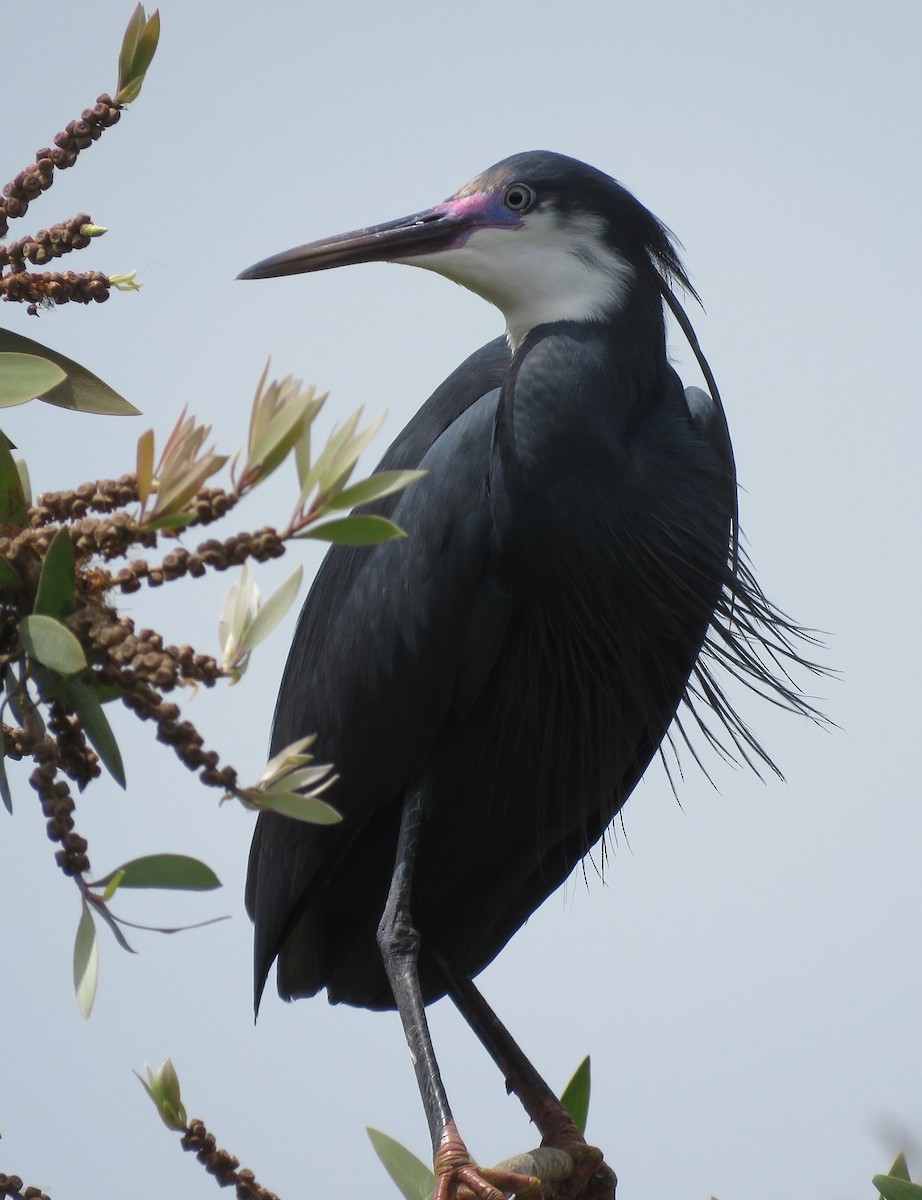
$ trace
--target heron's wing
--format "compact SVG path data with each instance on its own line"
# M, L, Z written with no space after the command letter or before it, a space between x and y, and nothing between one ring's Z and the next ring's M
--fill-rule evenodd
M380 465L387 469L424 467L429 476L380 505L410 536L372 548L334 547L325 558L301 614L278 699L272 742L273 752L306 734L317 733L317 758L334 763L341 777L328 797L344 816L341 825L318 828L267 813L260 816L251 851L246 904L256 923L255 967L257 995L293 919L327 876L375 808L394 801L419 778L441 728L452 711L463 712L476 696L495 659L508 615L508 600L496 585L489 566L493 531L489 492L489 468L498 388L508 364L508 352L501 340L481 349L443 384L391 446Z
M716 452L721 464L727 472L729 485L736 491L736 475L733 454L726 421L720 405L705 391L697 386L685 387L685 398L693 421L697 428L706 436Z

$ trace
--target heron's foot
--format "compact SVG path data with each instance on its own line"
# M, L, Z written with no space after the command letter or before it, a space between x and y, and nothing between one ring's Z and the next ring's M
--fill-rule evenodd
M436 1153L434 1167L436 1181L433 1200L508 1200L512 1196L518 1200L543 1200L546 1195L541 1180L536 1177L500 1168L485 1168L475 1165L453 1122L446 1130Z
M553 1147L569 1156L573 1163L572 1172L554 1193L554 1200L614 1200L617 1183L615 1172L604 1162L602 1151L596 1147L588 1145L580 1135L579 1142L558 1143Z
M572 1169L568 1176L547 1193L557 1200L614 1200L617 1178L614 1172L604 1161L602 1150L589 1145L567 1111L556 1098L535 1096L531 1110L542 1137L542 1149L562 1153L572 1161Z

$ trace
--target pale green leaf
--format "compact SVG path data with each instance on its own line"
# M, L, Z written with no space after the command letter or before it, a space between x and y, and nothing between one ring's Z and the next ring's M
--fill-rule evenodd
M19 479L24 499L27 506L32 506L32 500L31 483L27 464L24 459L16 459L15 464Z
M403 471L382 471L344 489L327 500L325 507L331 509L350 508L376 500L399 491L426 475L427 471L405 470Z
M0 353L11 351L30 353L46 359L60 367L67 377L39 398L44 402L76 411L109 415L138 415L139 411L110 387L85 367L61 354L32 340L0 328Z
M0 407L10 407L22 404L39 397L60 383L65 377L64 371L49 359L28 353L4 352L0 354Z
M147 888L204 891L221 887L220 881L211 868L199 860L185 855L164 853L143 856L125 863L95 883L99 886L108 885L116 875L120 875L119 888Z
M208 453L201 459L187 464L167 481L160 484L157 495L154 511L158 519L165 515L176 515L201 490L208 478L220 471L229 457Z
M37 614L42 614L59 619L66 617L73 611L75 600L75 585L76 565L73 544L69 531L63 527L58 529L49 546L43 562L33 611Z
M387 1135L375 1129L368 1127L366 1131L373 1147L385 1169L405 1200L427 1200L432 1195L435 1185L435 1178L431 1169L402 1145Z
M104 893L102 898L105 905L112 899L121 883L124 872L120 870L116 870L107 878Z
M146 1081L138 1072L134 1072L156 1107L161 1118L169 1129L179 1132L185 1131L187 1124L187 1115L181 1099L179 1080L171 1061L168 1057L155 1072L146 1067L148 1077Z
M303 570L301 566L272 594L258 610L250 622L245 627L237 651L239 655L247 654L269 634L283 618L296 597L302 581Z
M371 442L385 420L386 413L382 413L362 429L357 431L334 455L329 467L329 478L322 482L322 490L332 490L335 482L337 491L357 464L358 459Z
M259 778L259 785L267 785L296 767L303 765L311 761L312 756L305 751L316 741L316 733L301 738L285 746L272 757L264 768Z
M343 427L334 429L316 460L301 480L301 490L298 503L299 508L305 505L313 489L324 481L331 472L333 461L352 436L361 417L361 408L350 416Z
M31 657L51 670L65 676L76 674L88 665L83 648L73 633L59 621L52 617L38 614L26 617L19 622L18 629L22 643Z
M226 669L235 670L242 674L246 656L241 648L241 639L249 623L259 610L260 592L254 577L250 562L248 558L243 565L241 575L228 589L223 600L219 618L218 637L222 653L222 666Z
M254 446L247 456L246 473L257 472L261 481L268 477L284 460L303 432L306 425L309 421L302 397L302 402L291 401L274 414Z
M154 455L154 433L152 429L147 431L139 438L137 446L136 474L139 499L143 508L146 504L151 492L153 477Z
M405 531L387 518L373 515L352 515L347 517L330 520L309 528L295 536L355 546L368 546L407 536Z
M285 792L279 793L263 793L255 802L260 809L270 810L291 818L313 824L327 825L339 823L342 819L341 814L331 805L314 797L296 793Z
M584 1135L588 1117L591 1087L590 1059L588 1055L578 1067L561 1096L561 1103L570 1115L579 1131Z
M95 927L89 907L84 899L82 903L81 915L75 939L73 957L73 973L75 993L80 1011L84 1018L88 1018L92 1010L98 981L98 945Z
M297 768L281 776L264 789L268 793L303 793L305 789L313 789L319 782L332 773L334 767L328 763L321 763ZM328 784L333 780L327 780Z

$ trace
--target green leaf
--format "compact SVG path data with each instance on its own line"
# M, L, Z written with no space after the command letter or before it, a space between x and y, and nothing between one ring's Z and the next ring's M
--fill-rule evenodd
M383 1166L401 1193L405 1200L427 1200L432 1195L435 1185L435 1176L429 1167L398 1142L378 1130L368 1127L366 1131L373 1147Z
M120 872L119 888L148 888L204 891L219 888L222 884L211 868L199 860L185 855L164 853L143 856L125 863L101 879L95 882L94 886L106 886Z
M908 1166L905 1156L901 1151L894 1161L888 1173L889 1176L902 1179L909 1181L911 1177L909 1173Z
M98 945L94 923L88 905L84 899L75 940L73 956L73 973L75 993L80 1011L84 1018L88 1018L92 1010L98 981Z
M12 815L13 810L11 794L5 768L5 736L3 730L2 722L0 722L0 796L8 812Z
M119 83L130 75L135 52L140 35L145 23L145 13L142 5L138 3L131 17L124 33L118 61L119 77Z
M19 472L11 453L12 442L0 431L0 525L11 525L21 529L28 524L28 507Z
M255 802L260 809L266 809L294 819L314 824L327 825L339 823L342 819L341 814L331 805L315 797L293 792L268 792L261 795Z
M76 564L72 540L67 528L60 528L51 541L42 566L33 613L60 619L69 615L74 609Z
M110 387L85 367L59 353L32 340L0 328L0 353L11 352L21 352L39 356L58 366L64 372L65 378L39 398L44 402L76 411L109 415L139 415L139 411Z
M49 359L28 353L5 352L0 354L0 407L10 407L22 404L39 397L62 382L66 373Z
M61 622L50 616L34 614L22 619L18 625L18 632L28 655L54 672L64 676L74 675L87 667L87 662L83 648L73 633Z
M872 1180L873 1185L877 1188L883 1200L922 1200L922 1185L917 1184L901 1178L888 1175L875 1175Z
M150 531L179 529L187 526L194 522L195 518L194 514L190 512L180 512L178 513L169 513L143 522L144 529Z
M118 784L124 789L126 785L125 771L117 741L101 705L112 696L99 695L94 686L79 679L63 680L61 690L64 698L76 714L87 737L103 764Z
M329 498L325 507L331 509L349 508L376 500L401 490L426 475L428 471L412 470L378 472L368 478L346 488L336 495Z
M0 556L0 588L13 591L17 591L21 589L23 585L20 577L10 561L4 556Z
M157 47L160 31L159 11L155 11L148 19L142 6L138 4L126 29L119 57L119 75L116 93L116 103L127 104L133 102L140 93L145 77Z
M295 536L302 538L308 538L355 546L368 546L407 536L404 530L386 518L373 515L352 515L347 517L334 519L312 527Z
M588 1055L580 1064L566 1087L561 1097L561 1103L570 1115L581 1134L585 1134L590 1100L591 1085L590 1058Z

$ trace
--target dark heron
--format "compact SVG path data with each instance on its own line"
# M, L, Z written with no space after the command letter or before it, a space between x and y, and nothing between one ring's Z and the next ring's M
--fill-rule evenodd
M602 838L666 737L687 742L691 726L739 758L769 761L722 691L719 667L791 709L812 711L786 675L800 631L767 602L737 550L735 465L719 395L671 284L695 295L666 228L622 186L598 170L558 154L532 152L512 156L478 176L445 202L406 218L300 246L250 267L240 278L267 278L377 260L407 263L441 273L494 303L505 316L506 334L472 354L435 392L385 453L381 469L425 468L426 479L375 506L405 529L409 538L372 548L333 547L323 563L300 617L276 709L272 752L311 732L319 755L341 773L331 799L344 818L340 826L312 827L268 812L260 816L252 845L247 897L255 928L256 1002L275 959L283 998L311 996L325 987L331 1001L401 1012L435 1148L436 1200L473 1193L483 1200L535 1187L535 1182L474 1167L452 1119L429 1037L424 1006L448 992L470 1022L549 1143L569 1150L577 1166L562 1195L611 1195L614 1181L470 982ZM712 394L683 386L667 358L664 301L691 341Z

